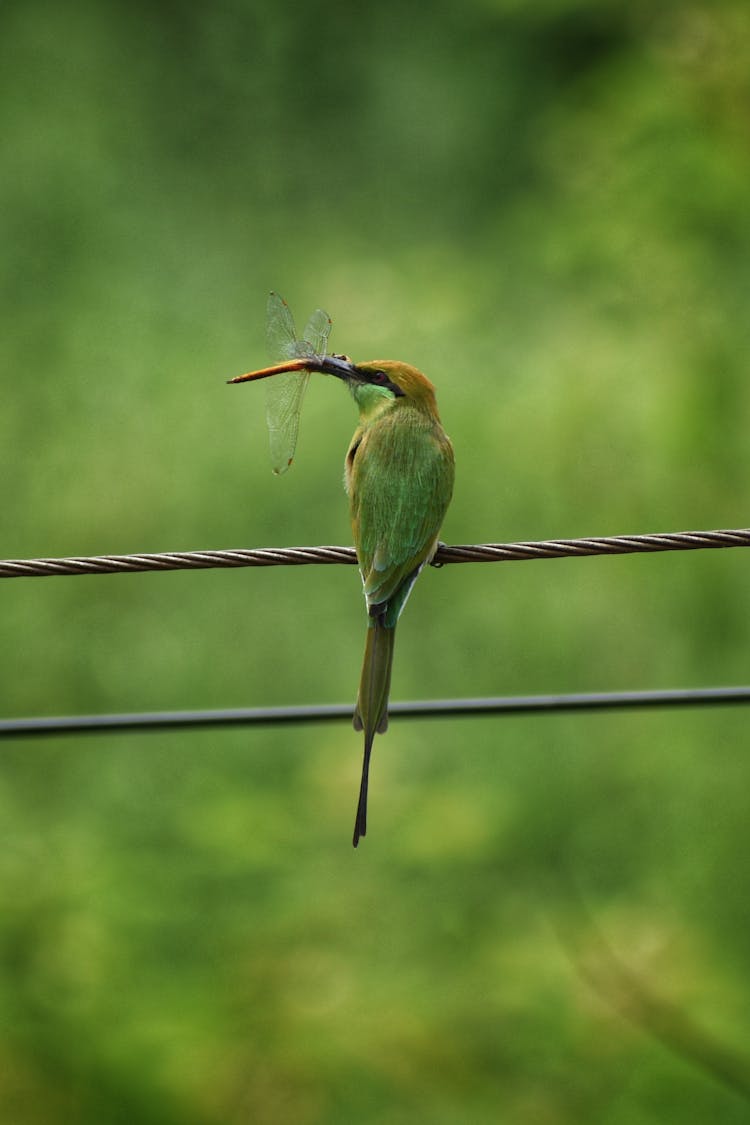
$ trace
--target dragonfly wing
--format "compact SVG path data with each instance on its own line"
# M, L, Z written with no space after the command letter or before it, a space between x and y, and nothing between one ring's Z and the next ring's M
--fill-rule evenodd
M309 372L304 371L283 373L266 380L266 416L269 435L272 469L278 475L284 474L291 465L296 447L302 401L304 396L309 378Z
M276 474L283 474L292 463L298 435L300 413L309 378L309 371L281 373L266 381L266 414L270 440L272 467ZM267 305L267 327L266 332L269 357L273 363L299 357L325 355L331 324L329 315L319 308L313 313L306 327L303 340L298 338L291 311L287 303L279 294L271 292Z
M332 326L331 317L322 309L316 309L310 318L304 332L304 338L301 344L305 350L297 354L306 355L313 354L321 357L327 354L328 341Z
M277 293L270 292L267 304L266 339L269 360L274 363L293 358L300 354L298 350L298 340L292 314L287 302Z

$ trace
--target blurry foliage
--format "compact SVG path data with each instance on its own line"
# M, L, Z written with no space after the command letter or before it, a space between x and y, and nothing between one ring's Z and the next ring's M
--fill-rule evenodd
M466 4L341 6L227 0L199 5L32 1L0 9L0 198L3 404L0 440L4 556L349 541L340 467L354 420L350 401L326 380L310 388L295 469L280 482L269 473L261 394L223 381L262 359L265 291L278 287L301 318L318 303L334 316L334 346L357 357L396 356L418 364L437 382L442 415L456 447L459 480L443 535L455 542L745 525L746 521L750 246L750 11L743 0L651 5L579 0L475 0ZM354 856L348 844L359 766L360 740L347 728L107 737L5 746L2 765L0 1118L15 1122L472 1122L637 1124L747 1121L747 715L726 711L394 724L375 754L370 837ZM32 714L353 699L365 620L356 572L341 567L4 582L1 590L3 712ZM424 575L401 625L393 695L406 697L746 682L750 591L744 552L448 568ZM590 956L604 948L639 981L624 998L619 974L591 970Z

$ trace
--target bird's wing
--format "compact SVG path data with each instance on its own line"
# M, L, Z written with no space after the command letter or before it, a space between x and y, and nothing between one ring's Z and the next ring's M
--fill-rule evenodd
M451 446L438 424L416 417L412 423L387 415L365 430L355 456L350 491L353 528L368 606L380 605L395 597L406 583L400 608L411 585L410 579L433 553L442 521L451 496L453 480L453 458Z

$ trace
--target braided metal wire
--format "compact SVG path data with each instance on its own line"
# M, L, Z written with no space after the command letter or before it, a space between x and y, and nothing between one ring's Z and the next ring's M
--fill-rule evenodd
M12 560L0 561L0 578L39 577L261 566L331 564L356 564L356 554L352 548L337 546L215 550ZM637 535L449 546L441 544L433 561L436 566L458 563L519 561L536 559L742 547L750 547L750 528Z

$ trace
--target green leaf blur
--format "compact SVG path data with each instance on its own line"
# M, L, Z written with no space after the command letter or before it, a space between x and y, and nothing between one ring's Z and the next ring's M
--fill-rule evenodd
M473 0L424 6L221 1L213 5L29 1L0 9L0 197L2 554L7 557L350 542L341 466L356 414L333 380L311 379L294 468L279 480L269 471L262 388L224 381L264 361L265 293L279 289L301 321L318 304L332 313L334 351L411 361L435 381L443 421L456 446L457 488L443 537L458 543L747 525L750 320L750 9L743 0L619 4L611 0ZM375 744L368 836L356 854L349 845L362 750L350 727L103 736L3 744L0 766L0 1011L0 1120L15 1125L509 1123L513 1125L731 1125L749 1120L748 712L721 707L710 711L397 723ZM307 567L1 582L2 713L9 716L354 700L366 620L355 568ZM399 629L393 699L747 683L750 583L744 551L444 568L422 575Z

